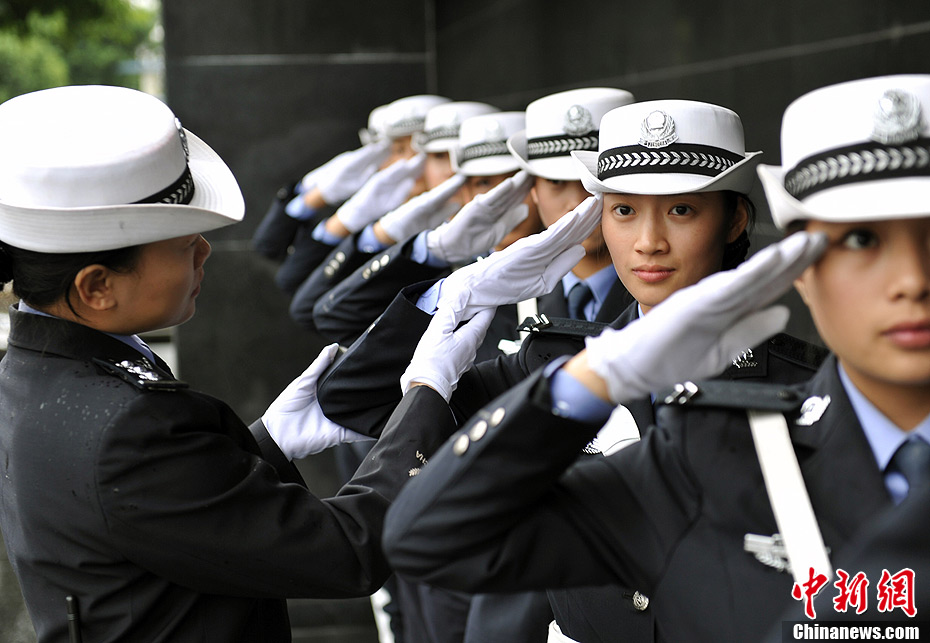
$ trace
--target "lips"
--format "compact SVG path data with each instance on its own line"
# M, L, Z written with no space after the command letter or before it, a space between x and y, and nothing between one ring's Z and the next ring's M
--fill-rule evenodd
M913 349L921 349L930 348L930 320L922 320L915 322L905 322L897 324L884 332L883 335L896 345L902 348Z
M658 283L668 278L674 273L674 269L662 266L640 266L632 269L633 274L642 281L648 283Z

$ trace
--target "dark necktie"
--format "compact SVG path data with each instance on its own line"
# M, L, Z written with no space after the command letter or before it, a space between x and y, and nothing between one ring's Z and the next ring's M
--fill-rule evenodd
M584 307L592 298L593 294L589 286L583 282L579 282L572 287L567 296L567 304L569 316L573 319L585 320Z
M930 486L930 444L921 438L915 436L910 438L901 445L892 457L887 470L901 473L907 481L909 489L908 495L918 489Z

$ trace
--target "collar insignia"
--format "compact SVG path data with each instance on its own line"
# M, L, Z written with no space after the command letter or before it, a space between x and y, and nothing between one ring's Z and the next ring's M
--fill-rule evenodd
M800 415L794 423L799 426L810 426L819 421L832 400L828 394L826 397L813 396L804 401L800 410Z
M752 348L742 351L731 363L738 369L758 366L758 362L755 360Z
M573 105L566 112L563 122L563 131L567 134L579 136L589 133L595 129L595 124L592 115L588 109L580 105Z
M893 89L885 92L879 100L873 116L873 131L871 136L872 140L886 144L895 144L914 140L919 137L922 126L921 104L916 96L903 90Z
M641 136L638 143L644 147L653 148L665 147L677 141L678 137L674 120L666 113L660 110L656 110L649 114L643 121L641 125Z

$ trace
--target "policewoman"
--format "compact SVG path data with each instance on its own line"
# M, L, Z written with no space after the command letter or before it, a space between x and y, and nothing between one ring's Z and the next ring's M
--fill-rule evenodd
M928 466L926 439L930 423L930 220L923 197L928 181L920 161L927 153L930 76L896 76L854 81L817 90L796 100L785 112L782 130L783 166L760 168L774 220L785 230L800 229L732 271L718 273L665 299L642 321L588 340L586 350L559 366L541 371L477 415L435 455L389 513L385 536L387 554L398 573L441 586L468 591L511 591L517 588L588 585L616 581L638 587L651 598L659 640L740 641L761 638L793 601L792 592L819 576L833 584L831 557L898 502L905 508L909 492L920 500ZM788 311L769 305L795 282L832 354L809 382L791 386L699 380L720 372L739 351L784 327ZM640 442L609 456L573 466L573 454L595 435L614 406L677 381L683 383L656 397L667 405ZM888 157L896 163L862 162Z
M692 101L654 101L624 105L607 112L600 122L598 151L574 151L576 170L589 191L596 194L540 234L523 240L519 247L460 270L434 287L450 299L466 288L471 308L510 303L550 292L575 263L567 263L567 251L580 244L600 225L617 276L635 300L611 321L611 327L622 328L675 291L719 270L740 265L749 249L747 229L754 209L748 196L754 185L759 152L745 152L741 119L724 107ZM402 292L381 317L320 380L320 403L327 417L358 432L376 434L402 396L395 384L431 319L418 305L422 292L412 286ZM587 335L600 333L604 325L543 316L525 327L530 333L517 353L505 359L472 365L469 354L453 351L446 361L447 378L458 386L449 395L454 414L463 421L496 396L554 357L579 351ZM728 372L731 377L796 381L808 378L819 363L819 351L801 341L782 334L759 346L750 347ZM667 164L617 163L623 172L599 172L597 158L620 154L645 154L653 152L676 162ZM650 134L646 123L662 118L666 134ZM637 426L644 428L651 423L652 406L646 403ZM701 156L714 149L718 159L711 168ZM436 367L443 361L436 349Z
M348 346L386 309L401 288L447 275L456 268L541 228L537 207L529 195L532 180L508 151L505 140L525 127L524 112L491 112L463 118L457 144L450 149L456 175L384 217L373 226L379 237L392 246L380 251L317 301L312 312L314 325L327 338ZM433 199L434 192L448 199L448 184L461 187L459 194L465 205L444 225L436 221L432 227L417 229L408 225L411 213L415 219L422 199ZM482 354L487 358L497 356L497 339L515 340L515 327L518 322L516 308L500 312Z
M338 497L321 500L312 495L289 460L311 452L312 434L329 433L341 440L345 431L323 419L315 404L315 377L331 362L336 346L327 347L311 367L278 397L251 430L223 402L187 388L137 334L182 323L193 316L210 248L200 233L239 222L245 210L242 195L230 169L204 142L182 127L166 104L141 92L114 86L59 87L16 97L0 105L0 282L11 282L21 301L12 307L8 350L0 365L0 528L40 642L66 641L70 617L65 598L73 597L84 641L290 641L285 597L364 596L376 590L390 574L379 545L385 508L422 453L430 453L439 436L386 436Z

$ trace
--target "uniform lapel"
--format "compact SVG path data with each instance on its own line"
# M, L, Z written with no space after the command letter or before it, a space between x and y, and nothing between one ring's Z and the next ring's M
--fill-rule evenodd
M829 395L829 401L820 418L808 417L789 418L789 428L812 503L827 545L845 543L863 524L878 512L892 504L868 442L838 376L835 357L830 356L805 389L806 400L815 396L825 400Z

